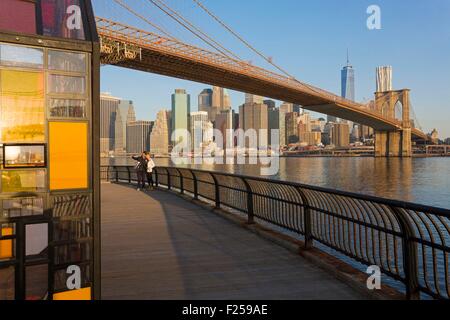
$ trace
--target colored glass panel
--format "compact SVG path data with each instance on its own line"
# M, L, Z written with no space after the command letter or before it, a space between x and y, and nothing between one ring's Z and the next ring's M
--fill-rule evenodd
M82 288L82 289L63 292L54 294L53 296L53 300L64 300L68 301L71 300L80 301L87 300L91 300L91 288Z
M43 142L45 139L45 128L44 124L45 120L44 103L44 82L43 73L22 71L2 70L0 73L0 94L1 98L0 113L0 142Z
M81 189L88 189L88 123L49 122L49 142L50 186L50 190Z
M86 69L86 54L82 53L75 53L62 51L50 50L48 56L48 68L52 70L56 70L74 72L80 72L85 73Z
M47 36L67 38L83 40L85 39L85 35L82 16L83 15L81 6L79 0L41 0L41 5L43 28L43 34Z
M30 1L20 0L0 0L0 30L12 31L14 32L21 33L36 34L36 10L35 3Z
M39 192L44 191L45 187L45 170L23 170L19 171L13 170L15 171L2 171L2 192L8 193L31 192Z
M84 95L86 91L86 81L85 77L67 76L63 75L49 74L48 91L49 93L64 94L80 94Z
M4 66L20 67L29 68L43 68L44 58L43 50L41 49L22 46L11 45L7 44L0 44L0 64Z
M0 240L0 260L3 259L9 259L13 257L13 240ZM13 228L8 227L6 228L2 228L0 229L1 233L1 236L6 237L4 236L9 236L13 235Z

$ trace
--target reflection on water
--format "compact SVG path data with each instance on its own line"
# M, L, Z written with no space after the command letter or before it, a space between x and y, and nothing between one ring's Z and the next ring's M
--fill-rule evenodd
M439 207L450 208L450 158L333 158L279 158L279 174L270 178L290 181L348 191L430 205ZM260 176L260 167L256 165L199 165L191 167L207 170L212 170L256 176ZM102 165L131 165L135 162L130 158L117 158L113 159L102 159ZM156 164L163 166L172 165L170 159L155 159Z

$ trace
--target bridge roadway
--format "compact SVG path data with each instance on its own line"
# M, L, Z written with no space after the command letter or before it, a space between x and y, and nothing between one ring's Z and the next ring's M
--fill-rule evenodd
M122 299L155 300L178 299L268 299L272 300L319 299L365 299L345 284L301 257L211 212L168 192L163 191L139 192L128 186L113 184L102 184L102 299Z

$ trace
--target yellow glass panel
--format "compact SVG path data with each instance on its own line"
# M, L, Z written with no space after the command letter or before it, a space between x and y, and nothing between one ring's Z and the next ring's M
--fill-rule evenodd
M53 296L53 300L60 300L67 301L71 300L78 301L87 300L91 300L91 288L82 288L82 289L63 292L54 294Z
M49 122L49 140L50 190L80 189L84 189L88 188L88 123L66 122Z
M13 257L12 248L12 240L1 240L0 243L0 259L8 259ZM0 230L2 236L9 236L13 234L13 229L11 228L3 228Z
M2 188L2 192L8 193L27 192L35 192L44 191L45 187L45 170L15 170L13 171L3 171L1 176Z
M45 140L44 87L44 78L43 73L6 70L0 71L0 95L1 99L0 108L0 142L42 142Z

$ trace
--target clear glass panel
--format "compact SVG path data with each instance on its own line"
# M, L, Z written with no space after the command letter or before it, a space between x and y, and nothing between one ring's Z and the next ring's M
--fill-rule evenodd
M12 45L4 44L0 44L0 61L1 65L6 66L18 67L31 68L43 68L44 55L42 49L33 48L29 47Z
M50 50L48 58L48 68L52 70L57 70L73 72L80 72L85 73L86 69L86 54L82 53L74 53L62 51L56 51Z
M5 300L14 300L15 298L15 272L14 267L7 267L9 268L0 269L0 301Z
M36 7L34 1L12 0L0 0L0 29L19 33L36 34Z
M25 235L26 242L25 246L26 250L26 256L39 256L46 257L46 250L48 246L48 223L42 224L32 224L26 225L26 237Z
M44 191L45 185L45 170L32 170L28 171L22 170L24 171L2 171L2 192L8 193L27 192L40 192Z
M84 40L85 36L82 18L82 13L80 4L80 0L41 0L41 6L43 25L43 34L49 36Z
M48 91L50 93L62 93L81 94L85 94L86 90L86 82L85 77L68 76L51 74L50 76L49 74Z
M90 243L74 243L72 244L58 246L54 247L54 257L56 265L63 264L76 264L81 262L90 260L91 258L90 250L91 246Z
M45 145L4 145L4 151L5 155L4 164L5 168L31 167L45 167Z
M50 104L50 117L59 118L86 118L86 104L85 100L65 99L51 99Z
M3 217L10 218L33 216L44 215L44 204L42 198L18 198L16 199L8 199L3 201Z
M44 135L45 129L44 123L45 119L44 106L44 82L43 73L33 72L2 70L0 73L0 94L1 98L0 111L0 143L13 142L43 142L45 139Z

